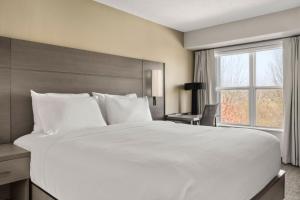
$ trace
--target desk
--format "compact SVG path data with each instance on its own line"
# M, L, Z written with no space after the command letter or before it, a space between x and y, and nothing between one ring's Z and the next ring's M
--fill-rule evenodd
M174 113L176 114L172 114L166 115L166 120L171 121L172 121L180 123L185 123L193 125L198 125L200 124L200 120L202 117L202 115L194 115L178 113Z

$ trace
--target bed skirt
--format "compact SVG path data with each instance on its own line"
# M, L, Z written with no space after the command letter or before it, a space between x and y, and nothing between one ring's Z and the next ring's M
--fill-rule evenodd
M251 200L283 200L285 195L285 171L281 170L280 171L277 176L272 179L269 184L254 196ZM33 183L31 183L31 200L58 200L49 194Z

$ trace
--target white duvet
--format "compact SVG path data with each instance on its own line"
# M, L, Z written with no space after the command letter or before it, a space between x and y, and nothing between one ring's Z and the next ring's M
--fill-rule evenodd
M280 168L280 154L279 141L271 135L263 132L247 129L215 128L200 126L194 126L157 121L151 122L113 125L95 129L84 130L57 135L29 134L18 139L15 144L31 151L31 178L33 182L52 195L60 200L194 200L248 200L263 188L278 172Z

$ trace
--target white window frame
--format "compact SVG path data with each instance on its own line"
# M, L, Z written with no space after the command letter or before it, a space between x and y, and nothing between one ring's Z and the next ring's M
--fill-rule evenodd
M220 90L247 90L249 93L249 123L248 125L227 123L221 123L221 115L220 117L221 104L219 104L218 112L217 116L217 125L220 126L244 127L257 129L275 131L282 132L282 128L274 128L270 127L256 126L256 89L283 89L282 86L255 86L256 80L256 60L255 56L256 56L255 52L260 51L268 50L278 48L282 48L282 43L281 39L276 41L259 43L260 44L241 45L243 46L224 48L215 50L216 71L217 75L217 85L216 89L217 93L217 99L220 103ZM249 86L231 87L220 87L220 57L225 56L239 54L244 53L250 53L249 60Z

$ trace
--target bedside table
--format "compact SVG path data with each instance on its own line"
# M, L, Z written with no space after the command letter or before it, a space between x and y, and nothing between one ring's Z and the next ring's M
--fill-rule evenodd
M30 152L23 149L12 144L1 144L0 147L0 186L7 189L1 189L0 199L6 199L8 198L14 200L29 200L29 189L30 167Z
M177 114L172 114L166 115L165 119L169 121L171 121L179 123L184 123L194 125L199 125L201 117L203 116L201 115L192 115L188 114L176 113Z

